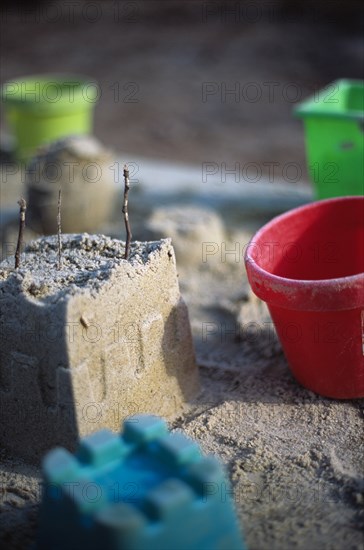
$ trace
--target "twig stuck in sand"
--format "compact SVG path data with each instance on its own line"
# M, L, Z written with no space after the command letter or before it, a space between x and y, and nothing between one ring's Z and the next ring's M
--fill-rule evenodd
M61 228L61 203L62 205L61 198L62 200L61 193L61 188L59 189L58 198L57 219L57 223L58 245L58 263L57 267L60 271L62 267L62 249Z
M132 236L129 220L128 209L128 195L130 187L129 174L129 170L127 166L128 165L124 165L124 169L123 173L125 186L124 187L124 201L122 211L124 215L125 226L126 230L126 237L125 254L124 258L128 261L130 250L130 244Z
M23 246L23 238L25 223L25 214L27 205L25 199L21 198L18 202L20 207L19 216L19 230L18 237L17 246L15 254L15 267L16 269L20 267L20 258L21 250Z

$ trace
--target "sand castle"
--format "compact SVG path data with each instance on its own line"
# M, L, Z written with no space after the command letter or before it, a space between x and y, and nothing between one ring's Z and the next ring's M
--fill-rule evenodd
M63 269L57 270L57 237L45 237L30 243L23 254L21 268L14 271L12 259L0 265L0 296L1 308L0 327L3 343L0 356L1 427L0 444L18 456L37 461L47 449L61 444L72 451L80 437L103 428L118 430L123 419L131 414L147 412L173 418L183 410L184 404L198 394L198 379L187 308L179 293L174 252L170 240L132 244L129 261L124 260L124 243L102 236L77 234L63 236Z
M211 263L215 264L221 262L221 255L216 253L216 249L220 248L221 244L227 240L227 237L223 223L217 213L210 209L188 205L189 206L176 206L160 207L155 209L146 223L145 229L149 238L155 239L171 237L179 266L194 266L198 267L202 264ZM213 255L210 251L214 251Z
M40 148L27 167L26 178L26 185L29 205L27 219L29 227L41 234L50 235L55 233L57 229L56 221L58 190L62 188L62 228L64 233L99 231L103 224L110 219L114 206L117 187L115 183L115 171L117 164L112 152L107 149L93 136L74 135L54 142Z

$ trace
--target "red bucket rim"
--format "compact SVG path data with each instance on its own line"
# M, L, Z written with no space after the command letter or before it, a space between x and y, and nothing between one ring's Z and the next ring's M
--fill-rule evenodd
M261 267L251 255L251 245L259 242L264 234L273 226L282 221L296 216L304 211L322 207L329 203L360 202L364 205L364 196L346 196L326 199L307 204L296 208L275 217L258 230L249 243L244 258L250 284L258 297L269 304L296 310L327 310L353 309L364 307L364 272L339 278L335 278L315 280L286 278L272 273Z

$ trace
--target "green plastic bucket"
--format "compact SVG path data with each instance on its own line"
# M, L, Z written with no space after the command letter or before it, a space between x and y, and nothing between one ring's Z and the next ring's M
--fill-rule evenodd
M71 135L88 134L92 132L94 107L99 97L99 89L96 83L84 78L66 75L44 75L16 79L5 83L2 88L2 100L6 109L7 120L16 140L16 157L20 160L28 160L40 145Z
M310 177L314 184L316 192L316 197L320 199L348 195L362 195L364 191L364 82L357 80L337 80L308 99L300 103L294 110L296 116L303 118L305 130L306 155Z

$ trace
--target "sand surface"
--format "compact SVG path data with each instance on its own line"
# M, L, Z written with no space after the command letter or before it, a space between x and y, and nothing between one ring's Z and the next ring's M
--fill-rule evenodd
M197 402L191 405L185 414L173 422L173 428L181 428L200 443L204 451L219 456L225 465L233 486L235 503L249 549L362 549L364 521L363 400L343 402L322 398L298 385L290 373L265 307L250 294L242 262L235 262L233 257L212 267L208 263L180 269L180 286L189 308L203 390ZM9 548L24 548L33 541L36 534L38 504L41 492L39 470L3 454L1 472L1 541ZM217 487L222 499L226 499L226 487ZM245 242L249 234L240 234L241 242Z

